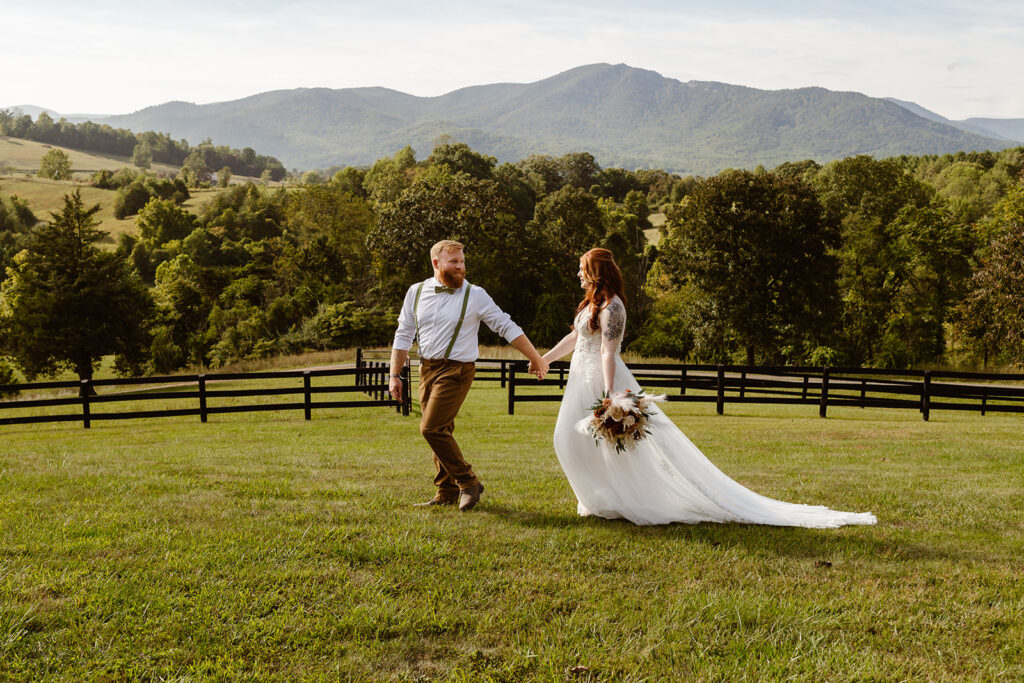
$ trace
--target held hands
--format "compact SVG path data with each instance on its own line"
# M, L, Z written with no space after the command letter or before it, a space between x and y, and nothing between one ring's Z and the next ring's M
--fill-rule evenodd
M528 371L536 376L539 380L543 380L547 373L550 365L548 361L543 357L539 357L535 360L530 360Z

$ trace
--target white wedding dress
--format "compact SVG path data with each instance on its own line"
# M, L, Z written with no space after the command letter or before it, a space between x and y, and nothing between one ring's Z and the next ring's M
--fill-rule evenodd
M877 522L874 514L834 511L826 507L788 503L764 497L744 487L717 469L655 404L649 424L650 435L631 449L618 453L604 441L596 445L593 438L577 431L575 424L590 414L592 404L605 391L601 363L601 330L591 331L587 327L588 313L585 309L576 319L574 327L578 335L554 433L554 448L562 468L578 500L578 514L612 518L623 518L640 525L709 522L732 522L784 526L832 528L853 524L869 525ZM639 391L640 387L616 351L615 393L628 389ZM624 318L616 329L624 328Z

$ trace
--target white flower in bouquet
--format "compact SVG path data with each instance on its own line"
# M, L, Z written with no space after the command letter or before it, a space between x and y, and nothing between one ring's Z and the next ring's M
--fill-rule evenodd
M629 391L628 391L617 394L611 398L611 404L614 412L619 412L622 414L628 414L633 410L636 404L634 398L636 395ZM620 417L616 419L622 419Z
M630 389L610 397L604 395L591 406L592 414L576 423L576 428L580 433L592 436L598 445L603 440L614 446L617 453L633 447L651 433L647 428L653 402L666 400L664 395L647 396L642 389L634 394Z

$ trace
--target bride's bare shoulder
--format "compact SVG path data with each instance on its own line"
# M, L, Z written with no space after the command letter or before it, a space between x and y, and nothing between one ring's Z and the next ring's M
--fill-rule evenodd
M625 316L626 310L623 301L618 296L614 296L611 300L604 304L602 308L602 313L611 316L616 316L618 315Z

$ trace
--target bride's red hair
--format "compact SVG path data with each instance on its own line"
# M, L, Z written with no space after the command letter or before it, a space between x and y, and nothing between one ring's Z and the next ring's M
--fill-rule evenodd
M586 290L586 295L577 308L577 314L589 306L590 318L588 324L589 330L597 330L599 326L598 319L600 313L603 308L616 295L625 303L625 297L623 291L623 280L621 272L614 260L612 252L602 248L594 248L585 253L581 258L581 263L584 279L593 285Z

